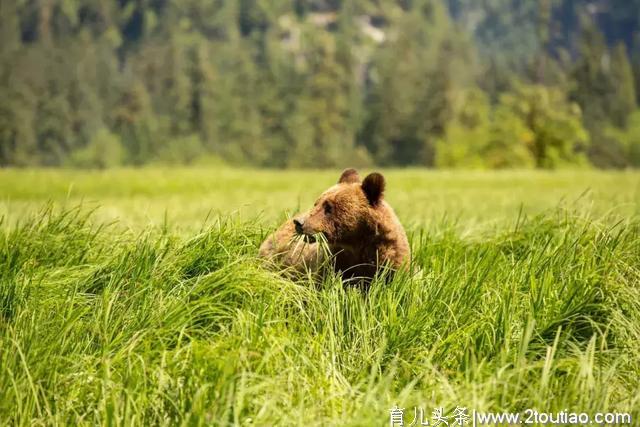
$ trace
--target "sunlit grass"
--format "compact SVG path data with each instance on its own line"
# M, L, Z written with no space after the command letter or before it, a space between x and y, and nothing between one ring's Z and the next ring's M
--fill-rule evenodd
M0 170L0 214L12 221L38 209L44 201L52 200L59 204L97 206L96 219L107 222L116 219L122 225L136 229L169 221L174 228L190 232L200 229L205 218L222 214L235 214L247 220L257 220L268 227L284 219L286 211L290 214L309 207L319 194L338 179L340 171L263 171L217 168L183 169L177 168L152 168L97 171L51 170ZM462 232L473 233L511 223L521 210L528 214L535 214L561 206L600 216L611 212L626 216L640 214L640 172L571 171L545 172L534 171L474 172L407 170L383 170L387 180L387 198L408 229L440 230L444 222Z
M319 191L333 182L335 173L222 172L181 170L163 174L153 171L115 171L107 189L106 173L4 171L0 176L6 220L0 228L0 424L223 425L389 425L389 408L396 404L407 409L464 406L479 410L518 411L533 407L541 411L628 412L640 420L640 224L636 174L575 173L549 174L523 172L487 175L393 171L387 173L390 200L409 229L413 251L412 272L396 276L390 283L375 282L366 294L329 276L321 283L285 278L266 268L257 258L257 246L288 210L309 204ZM148 217L135 212L142 200L149 202ZM261 197L269 200L264 211L255 210ZM207 220L204 200L210 200L213 210ZM163 197L184 203L162 205ZM73 181L70 196L62 189Z

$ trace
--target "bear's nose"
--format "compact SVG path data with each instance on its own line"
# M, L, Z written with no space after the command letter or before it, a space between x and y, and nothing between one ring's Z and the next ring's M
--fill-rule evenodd
M303 231L304 219L298 218L294 219L293 220L295 226L295 229L298 234L303 234Z

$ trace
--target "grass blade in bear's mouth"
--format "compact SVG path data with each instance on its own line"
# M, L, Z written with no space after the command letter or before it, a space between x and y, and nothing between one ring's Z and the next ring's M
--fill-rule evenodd
M294 240L300 241L300 240L306 243L315 243L317 240L315 235L309 234L300 233L296 233L294 238L296 239Z

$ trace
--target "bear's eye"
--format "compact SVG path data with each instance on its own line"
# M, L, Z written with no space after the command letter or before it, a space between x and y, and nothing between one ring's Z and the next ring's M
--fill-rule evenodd
M324 213L327 215L331 214L333 210L333 208L331 204L327 202L324 202L323 206L324 210Z

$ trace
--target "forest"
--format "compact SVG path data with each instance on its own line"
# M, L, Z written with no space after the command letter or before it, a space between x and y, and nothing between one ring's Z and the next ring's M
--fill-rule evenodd
M378 166L483 169L522 168L640 168L640 0L265 0L0 0L0 166L103 168L152 164L222 164L274 168L325 168L346 166Z

